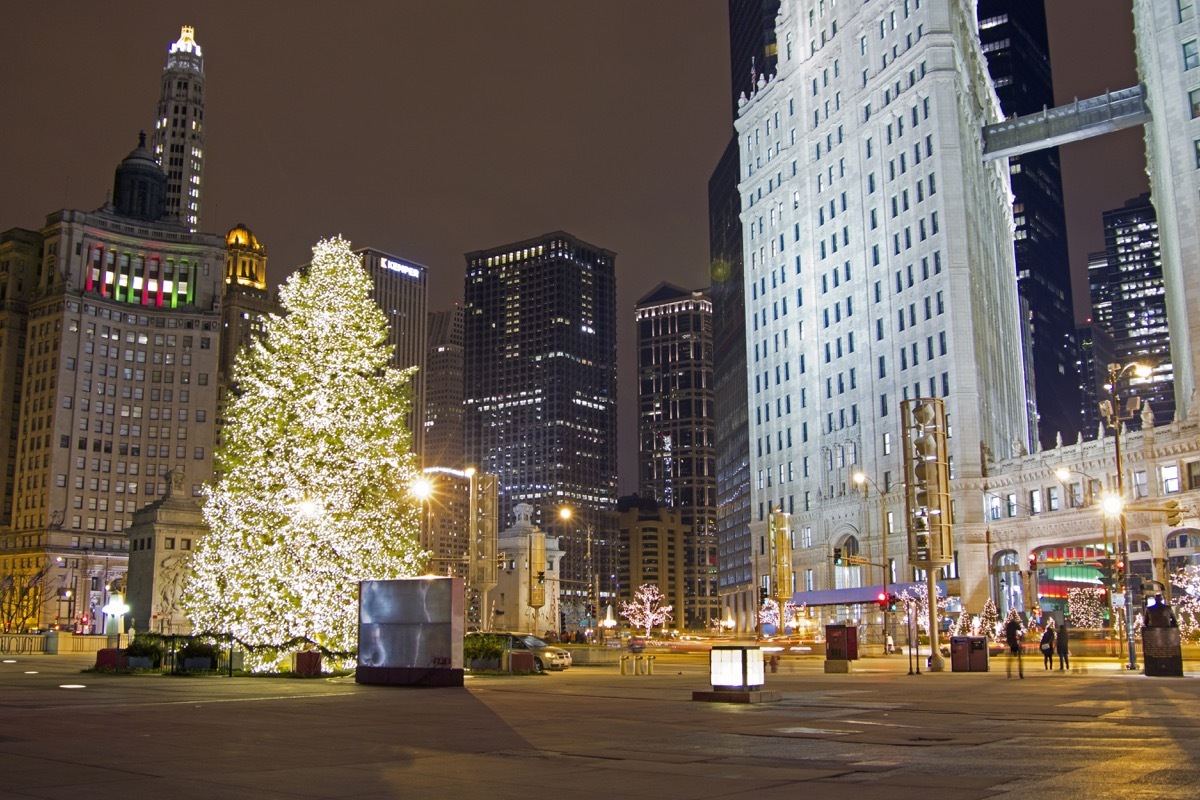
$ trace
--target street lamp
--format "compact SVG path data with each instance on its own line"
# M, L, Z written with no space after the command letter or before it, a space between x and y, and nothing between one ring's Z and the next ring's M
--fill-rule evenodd
M1128 652L1128 669L1136 671L1137 665L1133 625L1133 599L1126 516L1124 512L1125 500L1121 443L1121 433L1124 421L1133 418L1140 408L1141 398L1135 395L1122 404L1118 381L1131 369L1138 378L1148 377L1151 369L1139 363L1131 363L1123 366L1113 363L1108 365L1109 380L1108 388L1112 400L1100 401L1099 409L1107 424L1114 432L1117 494L1115 501L1105 500L1106 511L1111 514L1115 513L1119 517L1120 553L1125 565L1125 583L1124 590L1126 613L1126 633Z
M854 483L862 487L865 501L869 500L870 487L874 486L880 498L881 520L881 553L882 593L886 599L890 600L890 595L888 590L889 582L889 566L887 544L887 537L888 533L886 505L888 489L881 487L868 477L865 472L858 470L852 476ZM884 627L885 637L889 629L889 608L885 605L883 612Z
M1113 605L1113 594L1116 584L1114 569L1115 563L1109 541L1109 530L1108 519L1111 515L1106 504L1108 500L1107 496L1102 498L1101 511L1103 546L1104 557L1101 561L1102 565L1102 582L1106 589L1106 600L1108 615L1115 629L1115 613ZM1087 473L1064 466L1059 466L1054 473L1063 485L1065 494L1070 495L1068 484L1071 475L1076 474L1088 480L1088 490L1099 482ZM1087 494L1081 492L1081 507L1088 504ZM1118 655L1123 655L1119 637L1118 638Z
M422 510L420 543L422 550L431 551L432 537L429 504L434 492L433 482L429 478L422 476L413 480L409 488L410 494L421 503ZM431 568L427 565L427 572Z
M594 624L596 620L593 615L598 613L599 590L598 585L598 575L595 570L592 555L592 543L593 527L590 521L586 524L586 546L587 582L587 600L589 607L597 610L588 612L589 623ZM559 517L565 524L573 518L573 509L568 506L562 506L559 510Z

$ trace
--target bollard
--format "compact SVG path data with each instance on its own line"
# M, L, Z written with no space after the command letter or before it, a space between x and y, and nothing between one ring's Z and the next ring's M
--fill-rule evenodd
M628 667L629 666L630 656L622 654L619 659L620 667L620 674L623 675L629 674Z
M644 674L645 665L644 660L645 657L640 655L633 656L634 664L634 674Z
M776 654L772 654L769 659L768 662L771 673L777 673L780 660L780 657Z
M645 674L650 675L654 675L654 661L656 656L645 656L646 670Z

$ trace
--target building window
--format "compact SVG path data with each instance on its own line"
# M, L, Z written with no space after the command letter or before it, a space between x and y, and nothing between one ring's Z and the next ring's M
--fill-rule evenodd
M1183 63L1185 71L1193 69L1200 65L1200 44L1195 38L1183 43Z
M1162 485L1164 493L1178 493L1181 489L1179 468L1177 464L1163 465L1161 469Z
M1009 517L1013 517L1017 516L1017 495L1014 493L1009 493L1006 497L1006 515Z
M1189 101L1191 118L1195 118L1200 117L1200 89L1196 89L1189 92Z
M1040 489L1032 489L1029 494L1030 514L1040 514L1042 511L1042 494Z

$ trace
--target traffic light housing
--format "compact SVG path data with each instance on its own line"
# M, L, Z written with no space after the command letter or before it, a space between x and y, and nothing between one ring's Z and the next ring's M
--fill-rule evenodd
M760 605L765 604L768 598L768 589L764 586L759 586L759 601Z
M835 547L833 550L833 563L838 566L844 565L843 553L843 549L839 547Z
M877 602L880 608L880 610L885 611L889 610L889 595L883 591L877 594Z
M1171 527L1176 527L1180 525L1183 517L1183 509L1180 508L1179 501L1175 500L1170 500L1164 503L1164 510L1166 514L1165 523Z
M537 582L540 586L545 583L545 575L544 571L537 571Z
M1037 572L1037 556L1036 552L1031 552L1028 557L1029 565L1029 571L1031 575Z
M899 600L898 596L894 593L888 593L888 606L887 610L892 611L896 611L899 605Z
M1111 590L1115 584L1116 569L1116 565L1113 559L1109 558L1101 559L1098 569L1101 575L1101 582L1107 589Z

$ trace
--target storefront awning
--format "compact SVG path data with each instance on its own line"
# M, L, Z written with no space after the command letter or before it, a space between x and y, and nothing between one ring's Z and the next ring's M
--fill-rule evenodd
M879 594L885 590L882 585L860 587L794 593L792 600L794 605L819 606L877 603ZM923 583L888 584L887 592L898 595L907 590L910 596L916 593L917 587L924 586ZM938 582L938 586L943 597L946 592L945 582Z

